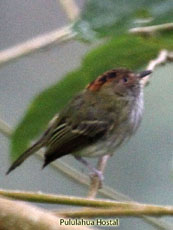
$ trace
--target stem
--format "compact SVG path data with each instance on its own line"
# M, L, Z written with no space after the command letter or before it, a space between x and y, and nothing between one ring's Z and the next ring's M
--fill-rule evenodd
M75 217L75 218L79 217L92 218L100 216L108 217L121 216L133 216L150 215L154 216L173 215L173 206L163 206L146 204L142 204L135 202L117 202L109 200L97 199L93 199L79 197L59 195L28 192L15 191L5 190L0 190L0 195L2 195L11 198L20 200L24 200L32 202L36 202L56 204L71 205L77 206L92 207L101 207L105 209L89 209L77 211L58 213L67 217Z
M146 35L150 35L155 33L158 32L173 30L173 23L168 23L164 24L150 26L142 27L133 28L129 30L129 33L135 34Z
M39 193L33 192L20 191L6 190L0 190L0 195L14 199L22 200L26 201L42 203L60 204L67 205L83 206L88 207L128 207L132 205L133 204L137 204L139 203L131 202L117 202L109 200L105 200L101 199L92 200L88 198L76 197L72 196L68 196L51 194L47 194L38 192Z
M173 207L158 207L147 205L140 205L136 206L127 208L121 208L117 207L115 210L115 208L103 209L89 209L78 211L72 211L60 212L56 212L56 214L64 216L69 218L85 218L108 217L127 216L131 216L140 217L143 215L147 215L160 217L163 216L172 216L173 214Z
M12 131L8 124L2 120L0 118L0 134L1 132L4 136L9 137L11 136L12 132Z
M150 61L147 67L147 70L151 70L154 71L154 69L158 66L165 64L170 61L173 61L173 52L170 52L166 50L161 50L157 57L156 58L156 59ZM149 83L150 75L149 75L147 76L141 81L143 86L147 85L148 81Z
M65 26L67 27L64 27L43 35L41 35L37 37L22 43L20 43L20 44L7 49L2 51L0 51L0 65L3 65L22 57L39 50L43 48L47 47L53 44L58 44L73 38L76 36L76 33L72 32L71 27L69 26Z
M44 210L40 208L34 207L30 205L23 202L13 201L5 199L1 197L0 200L0 229L7 230L25 230L23 229L32 230L36 229L43 230L53 230L57 229L64 230L87 230L91 229L84 226L80 227L80 226L64 226L60 224L60 219L62 219L62 217L58 217L56 216L52 213L48 211Z
M79 9L77 5L74 0L59 0L59 1L63 8L66 13L66 14L70 20L71 21L75 20L79 15Z

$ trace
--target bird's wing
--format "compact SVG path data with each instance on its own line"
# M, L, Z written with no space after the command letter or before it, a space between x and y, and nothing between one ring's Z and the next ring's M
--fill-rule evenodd
M108 126L108 122L104 121L95 120L91 121L81 121L76 127L72 127L72 125L67 123L65 123L59 124L57 128L53 131L51 136L49 139L45 156L45 160L44 167L52 161L58 158L67 154L72 153L76 151L85 147L86 146L95 142L106 133Z
M7 174L8 174L17 167L21 164L24 163L22 162L37 151L44 146L51 134L53 129L56 127L59 121L59 117L60 116L56 115L54 117L49 123L47 130L45 132L37 142L35 143L19 156L12 164L6 173Z

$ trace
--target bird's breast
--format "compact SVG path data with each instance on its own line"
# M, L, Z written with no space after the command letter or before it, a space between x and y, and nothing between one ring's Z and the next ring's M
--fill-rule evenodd
M135 132L139 126L140 123L142 118L144 105L143 94L142 90L140 94L138 97L137 97L133 104L132 109L130 113L129 120L129 125L131 126L132 132Z

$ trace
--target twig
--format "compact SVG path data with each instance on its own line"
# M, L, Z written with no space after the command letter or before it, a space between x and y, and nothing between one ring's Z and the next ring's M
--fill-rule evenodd
M96 209L92 210L92 209L80 211L68 212L64 212L60 215L65 215L69 217L87 217L108 216L128 216L151 215L159 216L166 215L173 215L173 206L163 206L146 204L142 204L135 202L119 202L110 200L96 199L92 199L80 197L68 196L60 195L48 194L29 192L14 191L6 190L0 190L0 195L15 199L28 201L33 202L49 203L54 204L72 205L76 206L93 207L101 207L105 209Z
M165 206L155 206L145 205L134 202L116 202L108 200L100 200L102 199L93 200L85 198L72 197L66 196L59 196L51 194L47 194L28 192L15 191L5 190L0 190L0 195L6 196L6 197L15 199L28 201L33 202L40 202L45 203L60 204L73 205L91 207L104 207L111 208L109 207L123 208L127 209L128 208L133 208L137 209L142 206L143 207L160 208L165 207ZM166 230L171 229L169 225L166 223L162 221L154 219L154 218L142 216L143 220L145 218L147 222L151 223L154 226L161 230ZM166 206L167 207L165 208L169 208L173 209L173 207ZM63 212L64 215L68 215L68 211L67 213ZM86 208L85 211L87 211Z
M79 15L79 9L76 3L75 4L75 0L59 0L59 2L60 2L68 17L71 21L75 20Z
M98 193L105 196L106 197L114 200L123 201L129 201L133 202L133 200L126 195L123 194L116 191L116 190L104 185L102 189L97 191L99 192ZM148 223L159 230L173 230L172 224L166 222L166 221L153 217L145 216L141 216L141 217L144 222Z
M1 132L4 136L9 137L11 136L12 132L12 131L8 124L2 120L0 118L0 134Z
M151 70L153 71L157 66L162 65L168 62L169 61L173 61L173 52L170 52L166 50L161 50L159 54L156 59L150 61L147 67L147 70ZM147 77L143 78L142 85L143 83L143 87L144 86L148 83L150 76L149 74Z
M48 230L46 229L53 230L57 229L64 230L87 230L91 229L84 226L80 227L81 226L62 226L60 220L63 218L55 216L52 212L47 211L40 208L37 208L23 202L14 201L8 200L4 198L0 197L0 229L7 230L25 230L23 229L32 230L36 229L43 230Z
M2 51L0 51L0 65L6 64L14 60L22 57L39 50L49 46L53 44L57 44L68 40L74 38L76 35L76 33L72 31L70 26L65 26L67 27L64 27L43 35L41 35L37 37L15 46Z
M66 217L75 218L87 218L106 217L110 217L127 216L131 216L140 217L143 215L155 216L159 217L164 216L172 216L173 214L173 207L167 206L161 206L155 207L157 206L144 205L140 204L142 205L137 205L133 207L123 208L116 208L98 209L94 208L92 209L88 209L76 211L72 211L56 212L56 214L61 215Z
M157 66L162 65L169 61L173 61L173 52L171 52L167 50L161 50L158 56L155 60L150 61L148 66L147 69L149 69L153 71Z
M49 203L54 204L72 205L76 206L95 207L101 207L105 209L87 209L78 211L68 212L58 212L59 215L63 215L67 217L91 217L93 218L99 216L109 217L114 216L134 216L149 215L154 216L173 215L173 206L162 206L156 205L142 204L135 202L117 202L109 200L97 199L93 199L61 195L47 194L28 192L0 190L0 195L15 199L28 201L33 202Z
M135 34L146 35L150 35L155 33L158 32L173 30L173 23L168 23L164 24L150 26L142 27L133 28L129 30L129 33Z
M0 193L0 195L14 199L16 199L26 201L41 203L47 203L56 204L71 205L89 207L124 207L126 208L132 205L133 204L139 204L136 202L116 202L111 200L95 199L96 200L92 199L79 197L60 195L51 194L47 194L39 192L28 192L24 191L6 190L2 190L1 188Z

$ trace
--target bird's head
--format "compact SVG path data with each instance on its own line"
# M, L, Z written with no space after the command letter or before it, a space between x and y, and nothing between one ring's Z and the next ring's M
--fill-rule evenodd
M140 93L141 87L141 80L152 72L148 70L137 73L131 72L133 71L126 69L121 68L117 69L114 69L106 72L101 75L87 86L87 89L94 92L103 91L110 91L117 95L121 97L126 96L136 96Z

